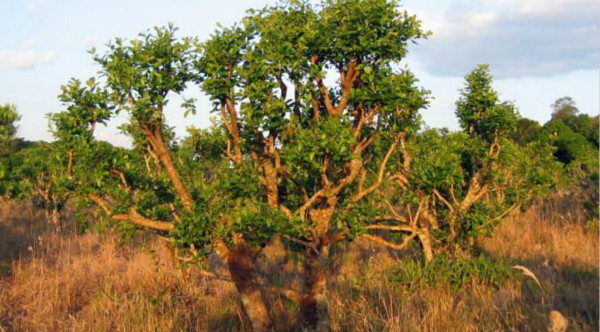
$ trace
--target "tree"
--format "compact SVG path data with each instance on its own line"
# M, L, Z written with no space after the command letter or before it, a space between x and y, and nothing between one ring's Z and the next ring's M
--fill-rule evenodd
M552 116L552 120L559 120L563 119L567 117L572 117L578 115L579 111L574 100L570 97L566 96L558 99L551 105L552 111L553 109Z
M228 135L226 154L234 168L231 172L249 175L232 177L238 198L248 203L239 207L243 210L272 211L268 213L242 212L241 225L229 224L228 238L235 234L239 240L259 248L274 234L281 234L292 243L303 246L305 258L305 289L299 302L304 324L309 331L326 331L329 327L327 296L327 264L332 244L357 237L363 220L355 217L365 198L374 192L384 180L389 159L396 151L402 135L418 128L418 110L426 105L426 91L415 87L416 79L407 69L398 69L398 63L406 56L408 43L427 36L414 16L398 11L395 2L374 0L364 1L326 1L318 12L306 3L298 2L263 9L244 19L243 24L219 30L202 47L202 55L196 65L202 76L200 81L202 88L212 99ZM266 232L266 237L249 239L252 232L244 231L247 226L257 232ZM333 75L340 77L333 89L328 78ZM243 187L257 189L250 195L244 195Z
M10 104L0 105L0 157L6 156L12 152L14 148L15 144L15 137L17 130L16 122L20 121L20 116L15 106Z
M176 39L174 26L154 29L129 42L117 38L103 54L93 53L105 81L91 80L84 86L73 79L60 96L68 109L51 117L61 160L72 186L73 195L97 206L102 217L130 230L139 227L152 229L178 248L183 260L207 265L206 257L215 252L226 264L254 331L269 331L273 327L262 291L279 292L298 304L306 331L329 331L329 313L327 296L329 265L336 244L362 237L399 250L418 237L428 261L439 247L446 249L473 236L519 206L535 188L544 186L545 173L530 177L528 169L544 161L534 157L548 146L529 144L522 148L507 140L518 118L513 104L498 101L487 66L479 66L469 75L456 107L463 132L421 131L419 111L428 106L429 92L419 87L417 78L402 64L408 45L428 36L416 18L398 10L397 3L383 0L341 0L324 2L317 8L299 0L250 12L240 24L218 30L203 44L190 38ZM276 235L304 255L304 288L298 291L258 283L255 261L262 248ZM177 141L166 120L168 99L183 92L194 82L209 96L220 121L207 130L190 129L184 141ZM130 119L121 129L133 139L133 149L117 148L93 138L94 127L123 111ZM400 245L386 239L380 231L399 231L405 234ZM186 112L195 112L193 100L184 100Z
M67 110L53 115L54 133L64 150L77 197L84 197L102 211L103 217L118 222L122 229L132 228L126 224L151 229L168 237L172 243L186 248L192 259L215 249L226 262L242 298L247 313L256 331L262 331L270 328L267 311L256 283L249 247L231 237L223 239L215 223L223 218L215 211L224 211L217 195L207 179L214 173L225 175L225 170L218 172L219 159L214 155L216 142L224 144L223 135L216 131L208 133L193 131L180 150L166 122L164 109L172 95L181 93L195 76L191 66L194 56L194 41L189 38L178 40L174 35L176 29L171 26L140 34L140 38L127 43L120 39L108 45L108 50L104 55L93 54L106 80L101 89L92 78L83 86L75 79L64 89L60 99L67 104ZM122 127L123 132L131 136L134 143L134 149L116 148L93 139L94 127L119 111L129 114L129 123ZM192 101L185 101L185 108L194 112Z
M47 222L52 225L58 230L61 228L62 220L62 213L66 205L72 194L73 184L67 175L67 166L63 161L63 150L57 143L40 143L28 148L20 150L18 153L20 163L13 164L10 182L12 182L12 198L21 199L31 199L35 207L42 208L45 213Z
M542 128L540 124L537 121L526 118L520 118L517 122L517 127L515 131L510 138L521 145L524 145L538 139L538 136Z
M421 244L425 261L430 263L436 253L443 252L455 255L471 251L474 237L491 230L502 218L515 211L555 183L556 165L552 160L551 148L545 144L531 143L520 146L509 140L518 117L513 104L500 102L492 84L492 78L487 65L481 65L466 76L466 84L457 103L457 112L463 132L450 133L444 130L429 130L410 136L398 159L394 160L395 168L389 182L373 200L373 204L386 214L377 213L372 218L382 223L366 227L375 231L391 231L403 234L400 244L381 242L392 248L401 249L409 245L412 239L417 239Z

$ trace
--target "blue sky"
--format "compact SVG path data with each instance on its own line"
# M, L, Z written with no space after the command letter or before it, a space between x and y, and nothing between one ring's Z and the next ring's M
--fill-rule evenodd
M559 97L572 96L582 113L598 114L600 109L600 45L599 32L600 4L594 0L406 0L400 6L421 18L425 27L433 31L433 36L417 45L412 46L406 64L416 73L424 87L431 90L435 99L429 109L422 112L428 126L458 128L454 113L454 103L463 84L463 76L478 63L489 63L496 77L496 86L502 99L514 101L524 116L543 122L550 118L550 104ZM44 114L61 110L58 100L59 87L73 77L84 79L95 74L98 69L87 52L92 46L102 50L102 45L116 37L133 38L141 31L171 22L180 28L180 36L193 35L205 40L219 22L227 26L241 19L246 9L261 7L275 2L263 0L173 0L168 3L160 0L3 0L0 4L0 59L0 103L15 103L22 115L18 136L33 140L50 139ZM207 126L210 103L196 90L186 94L199 98L197 115L185 118L177 107L178 101L174 100L167 116L179 135L184 135L186 126ZM128 143L112 125L98 131L99 138L123 145Z

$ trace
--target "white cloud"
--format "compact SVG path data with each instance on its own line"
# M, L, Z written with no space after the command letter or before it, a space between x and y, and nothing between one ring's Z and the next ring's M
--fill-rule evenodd
M547 76L566 73L576 70L597 69L600 55L600 45L598 23L600 8L596 0L483 0L477 2L467 2L456 0L443 15L436 17L435 21L425 25L432 27L434 34L429 39L413 49L416 57L431 74L446 76L462 76L479 63L490 63L495 73L500 77Z
M49 51L41 53L37 53L31 50L21 52L13 50L4 49L0 49L0 65L8 66L20 69L29 69L35 67L35 66L52 62L55 58L55 54L53 51Z

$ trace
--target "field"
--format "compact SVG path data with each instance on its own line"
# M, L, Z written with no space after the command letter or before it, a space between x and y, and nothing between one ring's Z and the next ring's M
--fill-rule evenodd
M416 263L415 251L409 249L399 254L360 240L348 245L339 261L331 261L332 275L329 299L333 331L547 331L550 310L558 310L568 321L568 331L598 331L598 250L598 227L585 220L575 197L556 195L551 199L539 202L524 213L506 219L492 237L477 239L482 257L461 264L435 261L435 275ZM249 331L249 326L244 317L234 286L229 281L208 279L192 267L185 272L175 267L164 241L142 233L127 243L111 232L78 234L67 226L59 232L43 223L43 215L26 205L3 202L0 223L0 331L98 331ZM259 262L262 277L279 284L298 289L302 283L290 277L295 269L301 269L300 259L290 255L285 258L283 246L275 240L265 251ZM299 324L286 308L295 304L269 291L268 300L277 331L300 330ZM539 286L534 279L513 266L523 266L539 278ZM215 267L227 278L226 271L215 262Z

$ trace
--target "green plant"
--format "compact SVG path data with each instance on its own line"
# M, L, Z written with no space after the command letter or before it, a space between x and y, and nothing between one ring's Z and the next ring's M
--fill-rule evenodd
M452 259L445 255L438 255L430 263L425 266L414 260L401 260L393 266L387 272L387 278L393 283L407 288L412 291L426 287L439 287L450 286L455 291L467 284L476 281L481 284L499 288L509 279L515 276L515 274L510 264L502 260L494 259L488 256L482 255L475 257L467 257L456 259Z

